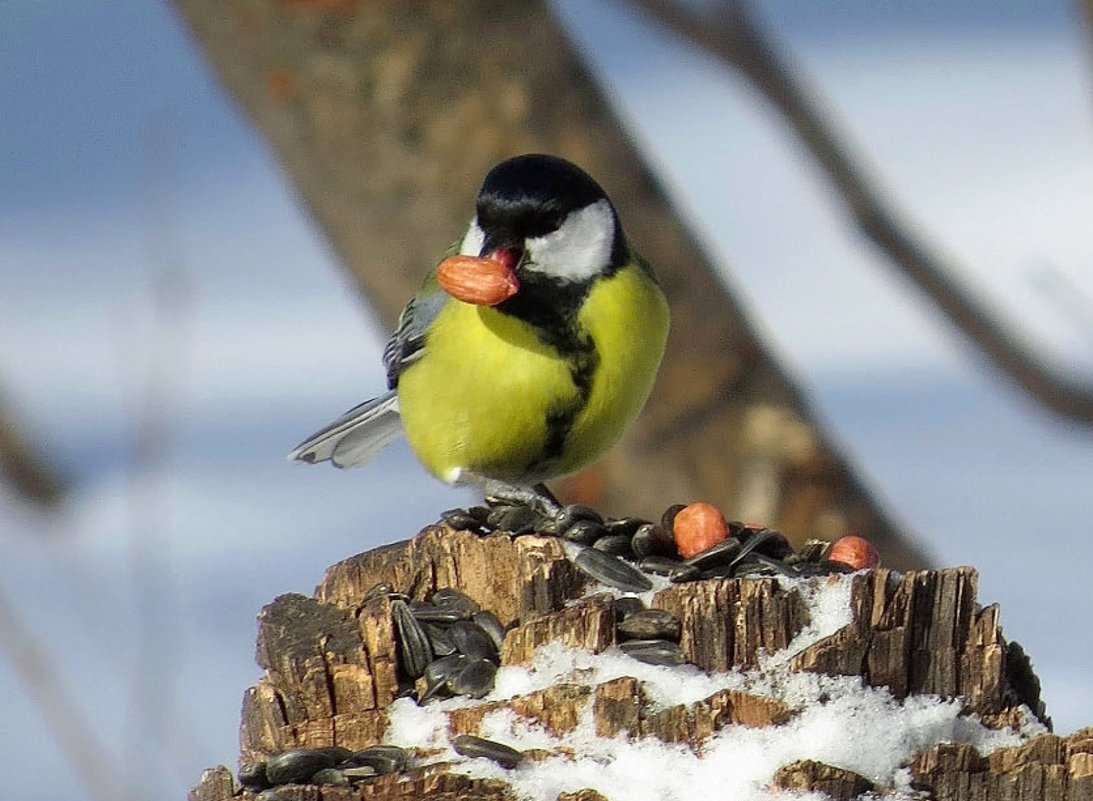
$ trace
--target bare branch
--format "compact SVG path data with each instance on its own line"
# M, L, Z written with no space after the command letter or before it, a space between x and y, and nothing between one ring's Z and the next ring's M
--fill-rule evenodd
M88 795L98 801L116 801L124 796L116 778L119 774L113 760L101 744L102 738L80 713L79 701L68 690L57 670L57 666L42 647L40 641L21 624L13 605L0 589L0 653L7 657L12 667L23 682L76 774L80 777Z
M845 140L802 83L800 68L792 64L755 23L744 0L728 0L721 14L699 16L670 0L631 0L632 4L666 27L742 74L783 115L800 140L822 168L863 234L889 258L895 267L937 305L950 322L966 336L996 369L1003 373L1042 406L1067 420L1093 424L1093 385L1064 375L1052 368L953 276L956 272L934 246L909 230L892 204L862 168ZM1093 6L1093 0L1084 0L1087 7Z
M50 506L58 502L66 489L66 482L31 444L11 405L0 394L0 477L8 483L23 497L43 506Z

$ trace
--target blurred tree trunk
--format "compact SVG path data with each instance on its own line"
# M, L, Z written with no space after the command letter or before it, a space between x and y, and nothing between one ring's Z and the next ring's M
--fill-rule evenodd
M521 152L547 151L568 157L596 176L617 204L629 238L656 266L674 312L672 333L660 380L639 423L605 462L562 488L617 513L653 515L669 503L701 499L717 503L731 516L776 526L795 539L857 533L873 538L891 566L923 565L924 560L878 507L821 430L803 397L757 339L743 311L679 217L543 2L536 0L436 0L424 4L394 0L174 0L221 80L270 143L309 209L385 324L390 325L425 273L473 215L473 197L483 175L496 161Z

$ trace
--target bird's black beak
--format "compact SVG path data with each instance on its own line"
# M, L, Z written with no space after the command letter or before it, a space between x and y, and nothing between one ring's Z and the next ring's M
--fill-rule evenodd
M521 248L511 247L494 247L486 246L480 254L481 258L495 261L505 265L509 269L515 273L524 260L524 252Z
M526 255L523 246L523 240L509 235L495 235L487 235L479 253L480 258L494 260L506 265L515 273L522 264Z

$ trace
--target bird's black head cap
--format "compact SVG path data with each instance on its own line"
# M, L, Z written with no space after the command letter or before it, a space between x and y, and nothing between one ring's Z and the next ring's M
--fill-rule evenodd
M570 213L601 200L607 200L606 194L596 181L577 166L559 157L542 154L528 154L511 158L496 165L486 176L477 199L478 222L487 232L508 234L517 240L538 237L556 230Z

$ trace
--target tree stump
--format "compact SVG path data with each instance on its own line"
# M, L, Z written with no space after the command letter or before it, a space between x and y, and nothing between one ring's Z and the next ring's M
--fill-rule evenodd
M438 523L410 540L354 556L329 568L313 597L286 595L273 600L259 615L257 659L265 673L244 695L241 731L241 765L292 749L338 747L353 751L382 742L391 722L391 705L415 688L400 667L390 594L368 592L383 583L417 601L444 587L458 588L496 615L506 630L500 653L501 666L527 665L547 643L560 643L606 659L621 639L615 627L624 603L617 592L589 590L592 583L567 560L558 538L500 533L484 536ZM883 569L808 579L815 588L849 581L847 624L788 652L787 648L813 624L806 592L797 583L768 578L714 579L664 586L645 595L649 607L668 611L680 621L679 650L686 661L715 677L734 671L857 677L863 687L885 687L896 700L927 695L956 700L963 713L994 729L1016 729L1036 721L1050 728L1030 664L1021 647L1002 638L998 607L977 605L977 575L970 567L900 574ZM444 709L448 737L477 733L484 718L502 709L561 738L591 715L597 736L682 744L700 757L706 744L727 727L779 727L803 713L800 706L747 687L725 686L699 701L672 705L656 702L640 679L625 675L594 683L577 676L521 695L456 704ZM1093 728L1065 738L1047 734L983 755L968 743L935 742L917 753L908 765L914 788L935 799L1035 799L1042 801L1093 799ZM466 776L423 746L410 769L345 786L290 784L264 791L262 800L517 798L505 780ZM843 767L805 758L779 768L769 781L770 790L815 790L839 799L887 789ZM193 801L253 800L256 793L241 790L224 767L208 770L190 796ZM558 799L601 799L604 794L590 788L557 794ZM565 748L528 750L526 760L547 759Z

